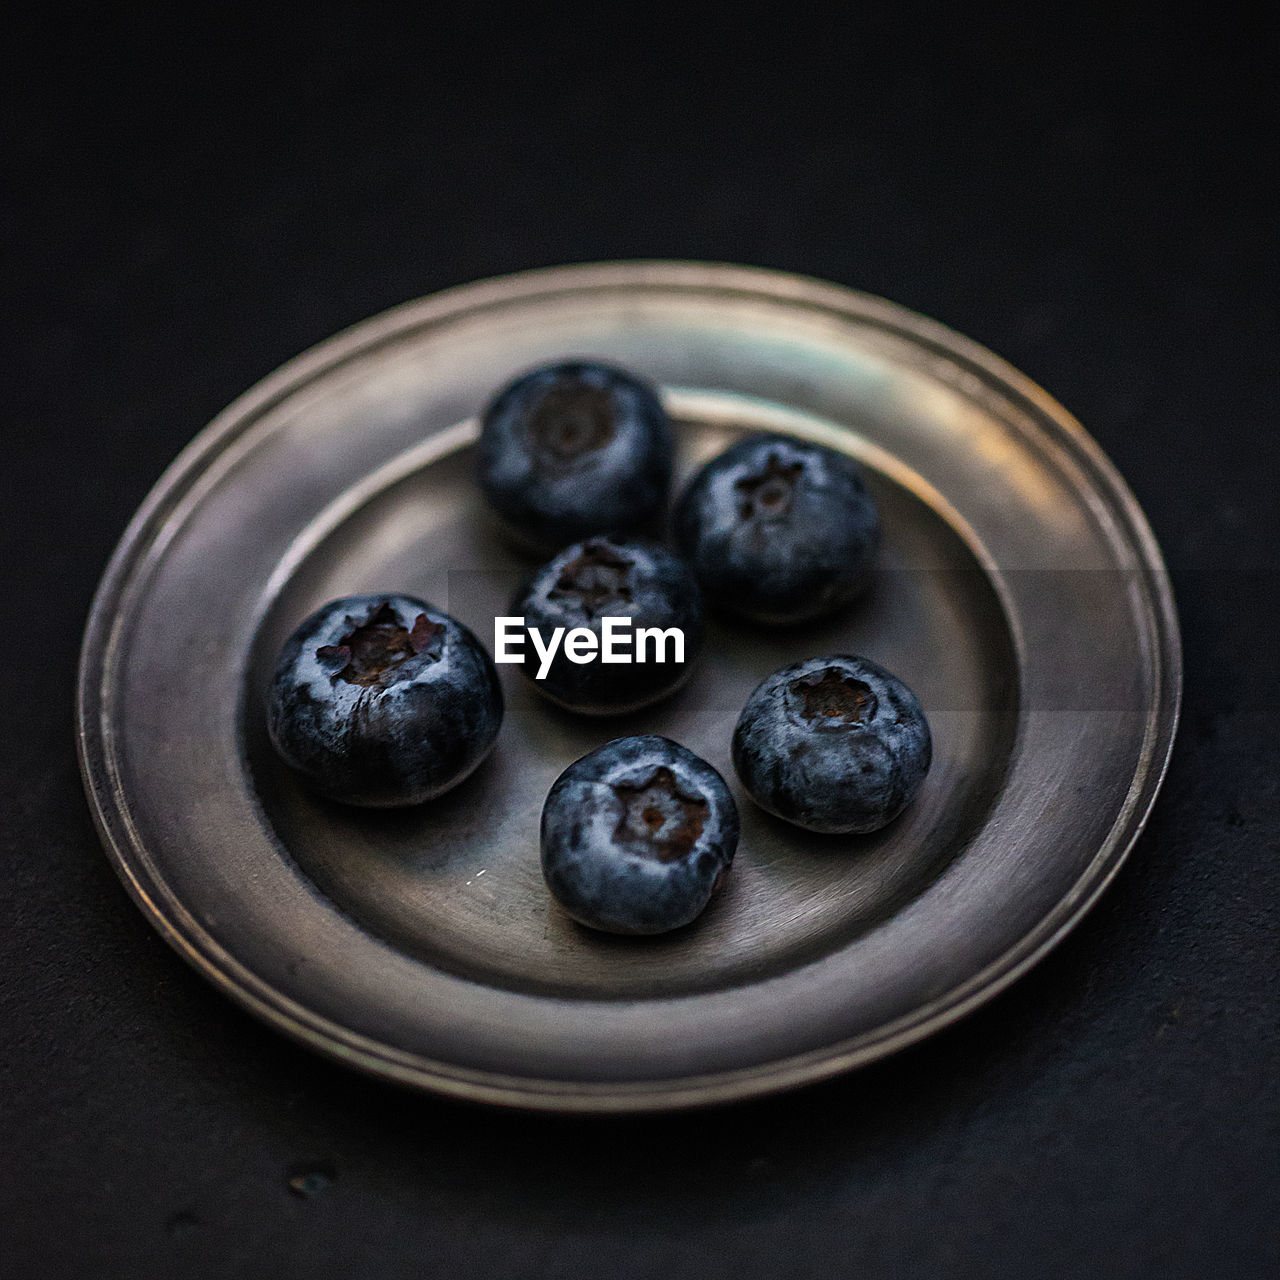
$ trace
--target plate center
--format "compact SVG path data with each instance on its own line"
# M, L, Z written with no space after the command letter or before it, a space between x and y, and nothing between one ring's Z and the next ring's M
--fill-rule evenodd
M868 473L885 521L885 544L870 595L835 619L807 627L773 631L712 619L702 660L691 682L669 701L629 716L602 720L572 716L543 701L514 666L500 666L508 710L496 750L469 780L435 803L399 812L357 810L331 804L305 790L276 758L266 737L262 703L277 649L300 619L330 598L363 592L394 591L420 595L468 624L492 652L493 624L531 564L501 542L473 485L473 449L465 444L380 490L323 537L291 574L261 626L248 672L243 757L276 840L323 894L368 932L427 964L490 986L567 998L617 1000L688 995L760 981L845 947L921 893L975 836L1002 784L1013 748L1018 714L1017 665L1006 618L991 582L962 538L925 499L872 468ZM572 761L609 739L633 733L663 733L707 758L728 780L742 815L742 838L728 884L694 925L660 938L628 939L595 934L572 922L549 896L540 874L538 829L542 803L555 777ZM730 766L730 737L743 703L758 681L783 664L835 651L864 654L900 675L917 691L933 728L934 762L920 797L898 821L871 836L814 836L769 817L745 796ZM687 472L731 442L735 434L718 426L681 422L681 467Z

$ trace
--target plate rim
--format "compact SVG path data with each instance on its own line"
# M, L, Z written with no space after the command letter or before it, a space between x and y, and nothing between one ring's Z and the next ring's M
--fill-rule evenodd
M236 398L189 442L158 478L126 527L102 575L88 615L76 676L76 746L82 780L98 835L120 880L152 926L189 964L244 1008L312 1049L386 1079L467 1100L527 1109L583 1113L652 1111L735 1101L818 1081L896 1052L957 1021L1007 988L1064 939L1112 882L1144 828L1168 767L1181 710L1182 658L1177 612L1167 570L1150 524L1130 489L1099 445L1066 409L1028 377L975 341L894 302L845 286L777 270L720 263L641 259L540 268L464 284L412 300L351 325L289 360ZM982 970L898 1019L848 1041L732 1071L648 1081L591 1082L542 1080L469 1070L378 1042L312 1012L244 967L183 906L156 875L111 772L111 734L102 717L118 639L115 621L169 511L188 494L210 463L266 410L313 379L405 331L508 300L625 285L752 294L878 323L979 373L1034 409L1036 437L1067 448L1136 554L1153 636L1151 692L1142 750L1117 819L1070 889L1031 929Z

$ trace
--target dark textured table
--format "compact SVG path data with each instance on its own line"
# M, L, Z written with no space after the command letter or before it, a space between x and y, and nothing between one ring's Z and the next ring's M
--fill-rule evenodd
M7 32L6 196L0 210L7 293L3 364L4 716L0 853L0 1276L559 1277L1273 1276L1280 1271L1278 662L1272 619L1277 594L1277 376L1274 75L1262 26L1242 9L1174 20L1168 8L1089 19L1078 8L932 18L930 6L870 10L834 23L778 10L771 26L726 12L720 28L603 6L573 21L462 3L424 7L411 28L346 7L199 25L175 8ZM1168 556L1183 620L1187 670L1185 718L1163 796L1128 866L1088 920L1035 972L961 1026L883 1065L789 1097L698 1115L589 1123L497 1113L410 1095L351 1075L280 1038L208 988L143 922L101 856L76 776L70 709L79 636L96 578L130 513L176 450L227 401L296 351L387 305L455 283L529 266L618 257L681 257L758 263L828 278L894 298L987 344L1042 383L1084 421L1134 487Z

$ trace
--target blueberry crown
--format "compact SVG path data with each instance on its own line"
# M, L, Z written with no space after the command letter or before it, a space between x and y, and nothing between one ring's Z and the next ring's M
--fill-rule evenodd
M390 604L385 601L372 610L362 623L348 616L346 621L350 629L336 645L323 646L316 651L317 658L327 662L343 661L344 665L334 674L334 679L365 688L382 685L388 682L388 677L408 659L427 652L444 629L443 624L433 622L423 613L419 613L410 628L405 627Z
M709 814L709 804L703 797L688 794L680 785L671 769L660 765L647 780L639 783L614 782L611 788L623 807L615 833L615 839L663 862L672 862L686 856L694 846L702 832Z
M529 433L536 451L552 462L563 464L601 448L613 438L615 427L613 396L608 389L581 382L553 386L543 394L530 418Z
M874 693L866 683L834 667L828 667L821 671L791 681L790 690L800 703L800 715L807 721L832 721L852 725L865 724L874 717L878 704Z
M604 541L592 541L585 544L581 552L564 565L548 595L549 600L580 605L589 618L598 616L611 604L630 603L633 598L632 570L635 562Z

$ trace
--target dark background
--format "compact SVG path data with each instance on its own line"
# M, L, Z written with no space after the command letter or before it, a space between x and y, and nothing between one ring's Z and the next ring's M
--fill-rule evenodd
M202 21L173 6L5 30L3 426L4 726L0 750L0 1274L35 1276L505 1277L1270 1276L1280 1273L1280 1121L1277 1103L1280 841L1276 715L1277 377L1274 41L1249 11L1019 9L847 8L837 20L784 4L759 19L725 5L723 23L606 4L573 18L464 3L418 7L408 24L350 5ZM442 287L529 266L626 257L717 258L796 270L883 294L971 334L1029 373L1081 417L1130 481L1169 557L1184 624L1186 713L1163 797L1121 878L1069 940L1016 988L958 1027L885 1064L799 1094L703 1115L596 1122L521 1117L416 1097L355 1077L283 1040L213 992L143 923L100 854L75 772L71 708L78 639L97 576L131 512L171 457L225 402L299 350L383 307Z

